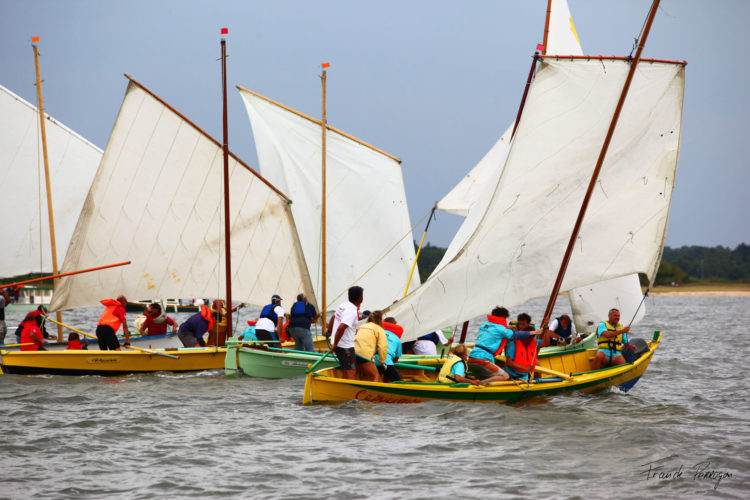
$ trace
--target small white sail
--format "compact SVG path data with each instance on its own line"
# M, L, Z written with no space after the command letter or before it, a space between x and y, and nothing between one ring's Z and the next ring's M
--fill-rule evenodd
M4 87L0 86L0 198L7 216L3 217L0 251L0 277L10 277L32 273L52 273L49 226L41 139L39 129L39 109ZM58 256L68 246L78 217L102 155L102 151L48 115L46 115L46 130Z
M645 313L645 306L637 274L632 274L625 276L604 281L588 286L580 287L570 290L568 294L577 331L582 332L594 330L600 322L607 319L608 311L613 308L619 309L621 314L621 321L624 325L635 324L641 320ZM639 293L631 293L637 289Z
M97 304L99 300L123 294L133 300L173 297L213 297L224 295L223 155L221 145L136 82L131 80L62 267L62 272L129 260L133 263L127 266L62 278L50 309L64 309ZM233 300L262 305L276 292L288 300L298 294L312 291L289 207L289 200L250 168L233 156L229 160L230 182L232 290Z
M381 309L402 297L415 254L400 163L397 159L330 127L326 138L327 189L326 206L327 298L329 311L347 298L346 291L352 284L364 287L363 309ZM321 122L296 112L246 89L240 88L250 119L262 174L291 197L293 201L292 210L307 264L319 300L321 283ZM410 290L419 285L419 276L415 275L410 285Z
M450 262L389 311L406 328L406 339L487 313L495 305L515 306L536 297L548 297L630 65L629 61L603 58L557 60L545 57L538 69L504 169L487 208L473 235ZM661 257L678 157L684 85L684 65L642 60L635 75L595 189L562 286L562 291L641 271L653 280Z
M546 55L583 55L581 44L566 0L551 0L549 31L547 41Z

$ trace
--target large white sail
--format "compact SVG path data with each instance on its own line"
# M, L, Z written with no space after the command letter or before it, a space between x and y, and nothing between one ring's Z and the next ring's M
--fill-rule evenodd
M447 249L436 271L451 261L473 233L483 215L502 172L510 146L513 124L511 124L495 145L485 156L438 204L438 209L466 217ZM569 296L574 320L580 331L586 331L582 326L586 326L593 316L604 318L608 310L616 304L636 304L635 308L641 303L642 293L637 274L608 280L600 286L595 283L578 290L573 290ZM583 51L566 0L551 0L550 4L549 27L546 51L547 55L582 55ZM646 307L642 306L634 322L637 323L643 316ZM624 318L628 305L622 312Z
M341 132L329 127L326 142L327 195L326 200L327 303L329 311L347 298L346 291L352 284L364 287L363 308L374 309L383 308L402 296L415 255L401 168L398 160ZM296 112L246 89L240 88L250 119L262 174L291 197L293 201L292 210L307 264L319 300L321 281L321 125L319 121ZM419 285L418 275L412 279L410 290Z
M127 266L62 278L53 298L51 309L65 309L96 304L102 299L123 294L131 299L155 299L165 297L213 297L223 295L225 289L223 217L223 157L221 145L135 81L131 80L63 264L63 272L129 260L133 262ZM285 298L312 291L289 207L289 200L250 168L233 156L229 159L230 179L232 290L233 300L260 305L268 302L272 294L279 293Z
M390 311L407 330L406 339L486 313L495 305L515 306L535 297L548 297L630 65L627 60L601 58L556 60L544 57L538 70L504 168L487 208L473 235L450 262L431 276L420 288L392 307ZM678 157L684 85L684 65L642 60L636 72L578 238L562 287L562 291L642 271L652 280L660 263Z
M36 107L0 85L0 198L7 216L3 217L2 242L0 246L0 277L10 277L32 273L53 273L50 247L50 237L41 140L39 129L39 111ZM102 155L102 151L50 116L45 114L47 142L55 225L56 245L60 257L69 243L78 217Z

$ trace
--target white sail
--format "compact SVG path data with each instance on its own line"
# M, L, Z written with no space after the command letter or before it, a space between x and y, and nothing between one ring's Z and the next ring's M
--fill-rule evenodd
M223 155L221 145L136 82L131 80L63 265L63 272L129 260L131 265L61 278L50 309L65 309L96 304L102 299L122 294L131 299L156 299L164 297L213 297L224 295ZM311 288L289 207L289 200L233 155L229 160L230 182L232 290L233 300L260 305L267 303L274 292L290 299L300 292L311 293Z
M467 216L472 206L494 191L494 186L505 162L514 123L512 123L493 147L482 159L455 187L438 202L438 209L450 213ZM549 31L547 45L547 54L583 55L583 53L566 0L551 0ZM473 232L473 228L468 228L469 233ZM482 206L476 208L483 212Z
M552 0L550 8L549 30L546 49L546 55L583 55L581 44L566 0Z
M502 172L510 146L513 124L511 124L499 140L485 156L438 204L438 209L466 217L447 249L436 270L451 261L467 241L479 223ZM603 318L614 303L641 303L642 294L637 274L609 280L601 286L594 284L588 285L584 289L571 291L569 295L573 317L577 327L588 324L590 316L597 314ZM549 28L546 53L550 55L584 55L566 0L552 0L550 7ZM642 318L646 306L642 306L639 314L634 323ZM578 311L587 311L583 318L577 317ZM578 331L587 331L580 327Z
M39 129L39 112L37 108L4 87L0 86L0 196L7 216L3 217L0 251L0 277L10 277L32 273L53 273L50 247L50 236L41 139ZM48 155L50 171L57 252L60 259L71 238L78 217L102 155L102 151L48 115L45 114Z
M645 306L639 280L635 273L625 276L599 282L592 285L576 288L569 291L568 296L571 306L574 321L578 332L593 331L601 320L605 320L610 309L615 308L619 309L621 314L621 322L626 325L638 323L643 317L645 313ZM637 293L632 292L637 289Z
M346 291L352 284L364 287L364 300L362 308L373 309L383 308L402 296L415 255L401 168L398 160L347 135L329 127L326 140L327 195L326 199L327 309L335 308L339 302L346 300ZM262 174L291 197L293 201L292 210L307 264L314 284L316 295L320 300L321 274L321 125L319 121L291 110L246 89L240 88L250 119ZM410 285L410 290L419 285L419 276L415 275Z
M389 309L411 338L449 324L454 324L487 313L495 305L515 306L534 298L550 295L557 272L630 65L626 59L542 59L500 179L475 232L450 263L433 274L420 288ZM635 75L585 217L562 287L563 291L640 271L653 279L661 257L678 157L684 84L684 68L681 64L641 61Z

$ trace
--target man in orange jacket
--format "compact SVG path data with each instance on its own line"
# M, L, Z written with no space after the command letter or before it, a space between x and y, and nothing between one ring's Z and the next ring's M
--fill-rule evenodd
M116 299L105 299L99 302L106 307L99 319L96 332L100 350L120 350L120 345L116 333L122 324L125 341L125 346L129 346L130 336L126 319L126 312L125 308L127 301L125 297L121 295Z

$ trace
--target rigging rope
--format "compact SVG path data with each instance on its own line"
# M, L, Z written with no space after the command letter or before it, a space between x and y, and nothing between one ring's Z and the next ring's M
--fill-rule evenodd
M408 236L413 233L416 228L426 217L432 213L432 207L424 216L411 227L411 229L400 238L379 258L367 269L347 287L336 296L328 302L333 303L345 294L344 292L361 280L365 276L385 258L389 254Z

